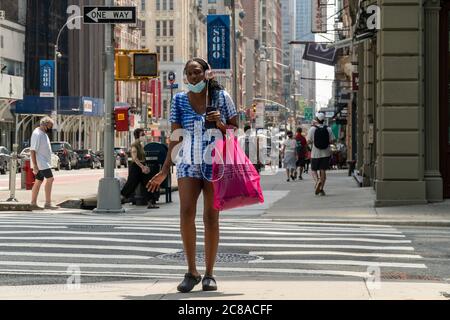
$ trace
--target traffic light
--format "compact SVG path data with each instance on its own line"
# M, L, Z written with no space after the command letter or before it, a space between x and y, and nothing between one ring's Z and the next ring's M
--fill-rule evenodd
M253 109L253 112L256 113L256 104L254 104L252 105Z
M125 80L130 80L131 76L131 60L130 58L127 54L120 52L115 55L115 79L118 80L127 81Z
M156 53L133 53L133 78L154 78L158 76L158 61Z

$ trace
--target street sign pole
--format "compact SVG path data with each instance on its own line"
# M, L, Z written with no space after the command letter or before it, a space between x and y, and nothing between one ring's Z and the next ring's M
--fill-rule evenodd
M102 214L113 213L124 213L121 202L119 180L114 178L114 161L113 157L114 151L113 147L114 141L113 111L114 97L114 55L115 51L114 44L114 24L105 24L105 53L104 57L105 93L105 106L104 159L104 178L100 180L99 184L97 202L97 207L93 212ZM113 5L113 0L106 0L106 5Z

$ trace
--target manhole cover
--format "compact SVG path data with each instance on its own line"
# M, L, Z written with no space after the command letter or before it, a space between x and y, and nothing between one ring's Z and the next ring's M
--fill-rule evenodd
M245 262L257 260L261 260L262 258L258 256L254 256L246 254L228 253L217 253L216 263L230 263ZM185 259L184 252L179 252L174 254L164 254L156 257L162 260L170 261L181 262L185 263ZM204 253L197 253L196 258L196 262L203 263L205 259Z
M435 281L439 281L440 279L436 277L424 275L419 275L409 274L402 272L387 272L385 273L381 273L381 279L388 280L418 280Z

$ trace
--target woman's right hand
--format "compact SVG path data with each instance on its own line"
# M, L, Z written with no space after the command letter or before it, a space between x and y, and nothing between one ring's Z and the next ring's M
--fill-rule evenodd
M168 173L163 171L161 171L153 177L147 184L147 190L150 192L154 192L159 190L160 189L160 185L164 182L168 175Z

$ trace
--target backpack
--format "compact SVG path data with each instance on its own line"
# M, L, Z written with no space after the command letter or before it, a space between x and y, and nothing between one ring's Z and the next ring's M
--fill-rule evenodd
M327 126L320 127L316 126L315 128L316 128L314 135L314 146L317 148L321 150L327 149L329 146L329 140L330 138Z
M302 152L303 148L302 144L300 140L296 140L296 145L295 149L297 154L303 153Z

